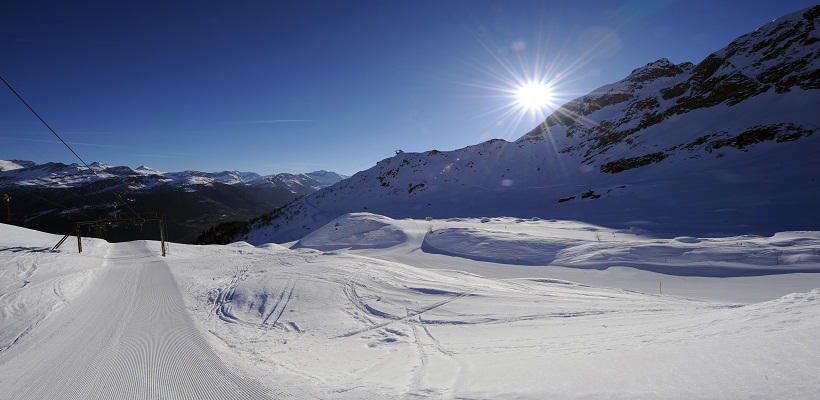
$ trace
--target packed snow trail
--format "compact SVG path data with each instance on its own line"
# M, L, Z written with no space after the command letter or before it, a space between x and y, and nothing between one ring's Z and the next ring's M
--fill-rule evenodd
M260 384L241 377L229 370L215 354L197 328L185 307L180 291L167 264L146 248L145 242L111 244L103 273L79 298L55 314L0 355L0 399L271 399Z

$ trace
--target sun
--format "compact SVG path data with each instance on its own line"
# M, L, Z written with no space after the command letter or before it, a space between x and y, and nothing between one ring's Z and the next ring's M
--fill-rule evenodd
M516 100L518 105L526 110L533 111L541 110L550 105L553 99L552 91L550 85L540 82L531 82L521 85L515 92Z
M560 43L542 43L539 38L532 47L521 41L513 42L508 48L483 37L476 37L488 52L486 56L476 56L469 65L475 69L475 73L467 73L459 76L455 83L470 87L467 96L486 101L486 109L474 116L475 119L486 119L487 123L483 138L493 136L512 139L542 123L575 95L572 85L580 79L576 76L585 63L576 61L571 54L563 49Z

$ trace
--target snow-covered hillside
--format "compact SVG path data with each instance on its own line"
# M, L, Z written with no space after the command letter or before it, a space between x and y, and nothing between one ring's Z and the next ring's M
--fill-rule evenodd
M366 211L397 218L509 216L572 219L615 228L637 227L671 236L734 233L770 234L785 230L817 230L820 219L820 169L815 159L820 147L820 112L820 35L814 27L820 22L820 5L778 19L754 32L741 37L696 65L687 62L677 66L664 59L639 68L622 81L598 89L563 106L535 129L514 142L494 140L457 150L401 153L332 186L305 197L252 226L247 234L236 238L254 243L294 241L345 213Z
M0 383L2 399L85 398L267 399L478 398L488 399L597 398L628 399L753 398L811 398L819 391L820 347L813 342L820 325L820 236L815 232L784 232L768 237L677 238L667 240L650 237L640 230L615 230L576 222L505 218L425 220L398 220L367 213L342 216L302 239L291 249L271 244L255 247L242 242L226 246L169 245L168 258L159 257L159 243L148 241L114 244L86 238L82 255L71 241L55 252L49 248L60 237L0 224Z
M518 141L547 141L570 162L594 167L602 172L613 174L661 162L672 156L667 162L679 162L691 158L714 158L736 150L755 152L754 145L767 142L792 142L810 136L820 128L816 107L820 98L816 92L820 87L820 34L815 27L820 18L820 5L778 19L751 33L742 36L696 65L687 62L676 66L664 58L635 70L624 80L598 89L563 106L538 127Z

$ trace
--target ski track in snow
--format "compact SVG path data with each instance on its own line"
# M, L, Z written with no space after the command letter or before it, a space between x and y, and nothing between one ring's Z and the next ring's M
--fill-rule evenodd
M399 221L361 213L325 226L312 238L317 248L254 247L242 242L220 247L176 245L168 259L156 256L156 241L110 244L94 239L83 239L88 251L77 255L73 249L50 252L38 247L14 247L17 242L54 239L44 234L0 225L0 234L20 232L20 240L3 235L0 252L0 370L0 399L217 399L309 398L313 399L596 398L811 398L818 390L820 346L815 345L820 294L815 273L732 278L663 276L663 295L657 293L660 275L634 269L587 270L548 266L516 266L422 252L424 237L445 227L471 229L450 231L437 245L459 245L479 236L493 242L500 256L515 256L520 243L504 231L521 231L523 239L550 237L554 245L585 240L593 244L578 256L658 257L654 238L642 239L631 233L606 232L612 243L601 245L592 227L579 223L499 219L487 222L464 220ZM664 243L698 256L691 263L710 256L780 253L787 268L804 267L816 270L817 233L795 231L768 238L711 239L679 238ZM746 304L710 300L712 291L728 292L726 298L744 298L749 291L763 292ZM701 300L665 294L684 284L703 296ZM647 291L619 287L618 279L643 281ZM484 241L462 248L466 254L489 254ZM760 265L735 262L734 269L757 269ZM586 285L569 281L589 275ZM624 251L610 253L618 241ZM507 276L481 277L491 271ZM365 236L373 248L361 246Z
M262 322L263 325L276 326L279 320L282 316L288 304L292 298L296 284L296 280L290 280L287 284L286 288L281 291L274 306ZM269 324L268 320L275 314L274 318ZM290 325L298 329L298 328L292 321ZM286 291L288 295L285 295Z
M101 277L76 301L69 304L52 318L42 322L38 328L26 331L0 355L0 398L14 399L272 399L260 384L237 375L223 364L197 329L183 302L180 292L167 264L156 256L147 258L142 255L150 253L143 242L112 244ZM53 287L58 297L63 298L58 280Z

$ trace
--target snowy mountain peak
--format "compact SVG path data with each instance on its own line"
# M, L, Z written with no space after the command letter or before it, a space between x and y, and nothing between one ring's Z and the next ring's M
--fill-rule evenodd
M285 187L292 191L296 192L307 191L311 192L329 186L347 178L348 177L332 172L321 170L309 173L297 174L284 173L273 175L265 176L256 180L251 184L259 186L265 186L269 185Z
M279 175L291 183L284 187L296 193L303 193L316 190L337 182L345 177L332 172L322 171L301 175L285 174L273 175L265 177L253 172L227 171L213 173L196 171L170 172L166 173L146 166L141 166L135 169L125 166L113 166L98 162L94 162L89 165L94 173L76 163L68 164L53 162L38 164L30 161L16 160L0 160L0 186L11 186L20 185L62 188L83 186L99 179L115 179L127 183L132 190L149 190L157 186L182 187L211 186L216 184L251 186L271 186L271 181L276 181Z
M683 68L691 64L682 66L676 65L665 58L659 60L648 64L642 67L633 70L629 76L625 80L637 83L644 83L649 82L666 77L673 77L682 73L687 69Z
M798 11L785 15L775 19L771 22L765 25L760 29L765 28L771 25L778 25L785 22L792 21L798 21L796 22L806 21L810 22L812 21L816 21L820 12L820 5L814 5Z
M98 162L85 166L55 162L39 164L30 161L0 160L0 194L7 194L15 199L9 216L12 223L63 235L77 221L150 212L167 212L169 226L168 235L183 243L192 243L199 233L218 223L248 219L334 183L344 178L332 172L316 175L325 179L318 180L305 174L280 174L288 184L279 184L275 174L266 179L254 172L224 171L215 173L194 171L164 172L145 166L134 169L126 166L112 166ZM113 230L106 234L109 240L118 241L140 239L142 231ZM123 201L127 201L127 210L123 206Z
M134 169L135 172L143 174L157 175L161 175L164 173L160 171L150 167L143 165Z
M8 171L12 170L25 168L33 166L37 164L30 161L20 160L0 160L0 171Z
M102 172L113 175L132 175L136 173L135 171L130 168L126 166L109 166L105 165L105 168L102 169Z
M820 6L815 6L778 19L761 27L755 31L739 37L723 49L710 55L702 64L701 73L705 78L736 75L738 69L747 79L744 86L756 85L766 89L772 86L780 93L797 88L805 90L820 88L820 58L818 58L818 49L820 45L820 35L815 28L820 21Z
M321 183L329 186L346 178L345 176L336 173L322 170L312 172L305 174L309 177Z
M637 132L678 115L723 104L730 107L767 92L785 93L795 89L810 90L820 88L820 35L815 28L820 19L820 5L775 20L750 33L741 36L726 47L712 54L695 66L690 63L674 65L665 58L634 70L625 80L598 89L588 95L572 100L554 112L537 128L525 135L522 139L543 135L548 132L555 137L552 127L567 127L558 131L572 137L592 120L607 138L601 148L631 136ZM625 113L628 118L620 121L604 118L585 118L605 108L612 114Z
M572 219L618 227L649 226L657 232L765 232L816 227L807 221L820 219L820 210L813 204L820 200L816 178L815 155L820 148L820 113L816 112L820 95L820 39L814 27L820 23L820 5L779 19L745 35L695 65L687 62L676 65L664 58L633 70L626 78L564 104L537 127L514 142L495 140L453 151L397 154L350 178L312 194L252 223L243 239L252 243L285 242L297 239L344 214L365 211L396 218L511 216Z
M816 121L808 115L805 91L820 88L820 41L814 24L820 19L820 6L781 18L735 40L723 49L710 55L694 67L685 64L675 65L664 59L634 70L626 79L569 102L552 114L540 125L519 140L545 140L548 135L561 153L580 157L582 163L605 172L621 171L659 162L682 149L690 151L723 147L725 143L784 141L808 136L817 129ZM727 118L724 109L732 108L732 118Z
M109 165L103 164L99 162L93 162L88 166L91 167L93 169L97 170L101 170L112 167Z

